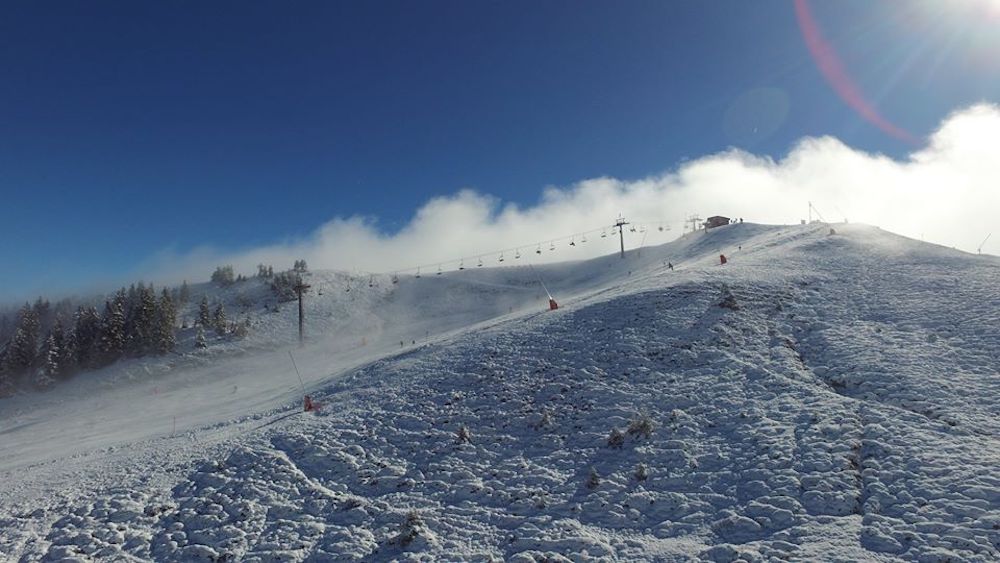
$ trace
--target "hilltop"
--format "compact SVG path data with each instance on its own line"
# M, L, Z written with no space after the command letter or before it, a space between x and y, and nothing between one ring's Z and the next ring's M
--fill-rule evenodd
M773 226L737 224L688 235L669 244L586 261L530 267L484 268L414 278L358 277L336 272L310 272L309 343L294 349L301 386L287 354L295 339L295 310L290 305L259 312L266 294L242 290L255 324L250 337L195 354L122 363L47 393L0 401L0 551L12 559L121 558L222 561L385 560L790 560L996 560L1000 545L1000 260L926 244L864 225ZM303 391L322 404L318 413L300 413ZM540 279L560 303L550 312ZM213 295L235 301L237 288Z

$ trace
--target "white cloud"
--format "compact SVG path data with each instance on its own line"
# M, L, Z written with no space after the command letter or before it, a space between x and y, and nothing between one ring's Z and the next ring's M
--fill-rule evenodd
M249 275L261 261L282 270L298 258L305 258L313 268L390 272L422 264L457 266L457 258L482 256L484 261L495 264L499 249L520 247L522 254L549 261L581 258L614 252L618 243L589 234L587 244L569 248L567 239L560 242L557 252L549 252L547 242L613 222L619 214L651 225L646 244L666 242L679 234L686 214L741 216L751 222L789 224L804 218L811 200L827 220L870 223L898 233L973 252L1000 217L1000 106L982 104L957 112L946 119L925 146L902 161L856 150L831 137L802 139L781 161L733 150L687 162L671 173L632 181L603 178L585 180L569 187L546 187L536 205L523 208L468 189L424 203L405 227L393 234L383 233L374 217L335 218L306 238L236 253L227 253L205 248L181 255L165 251L140 268L144 278L165 281L205 279L216 265L228 262ZM642 235L629 233L629 246L637 245ZM671 225L671 233L659 233L659 222ZM542 257L533 255L538 242L544 243ZM995 245L984 250L998 253Z

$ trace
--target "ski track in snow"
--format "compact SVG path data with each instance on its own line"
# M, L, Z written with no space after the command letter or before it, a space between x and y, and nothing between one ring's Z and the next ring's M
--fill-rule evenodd
M333 560L682 561L847 560L1000 561L1000 261L951 251L862 226L837 225L838 235L827 235L828 226L762 227L747 224L727 227L644 251L629 262L597 261L541 270L549 286L573 295L557 312L498 315L514 308L515 301L494 304L488 314L458 316L437 339L369 361L360 355L346 374L311 384L322 410L290 416L274 405L243 416L189 428L176 437L159 435L7 469L0 501L0 551L12 560L319 561ZM416 301L443 307L449 295L431 295L432 286L415 284ZM33 431L24 423L0 429L0 437ZM518 285L517 278L468 285ZM724 267L716 266L720 247L732 260ZM473 331L456 330L462 322L481 322ZM681 267L670 273L661 263L668 258ZM645 418L653 424L647 435L636 422ZM608 442L615 428L624 436L618 444Z

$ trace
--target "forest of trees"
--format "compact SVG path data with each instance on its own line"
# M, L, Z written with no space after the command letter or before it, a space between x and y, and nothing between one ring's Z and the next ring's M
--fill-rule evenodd
M153 285L139 283L119 290L105 300L102 307L93 304L77 305L67 299L54 304L42 298L24 305L14 313L0 314L0 397L11 395L18 387L46 388L81 371L107 366L122 358L168 354L176 348L178 330L187 328L187 322L178 323L179 310L191 300L191 293L186 280L180 287L156 291ZM197 311L195 348L207 348L206 331L222 336L230 334L240 337L246 336L249 320L242 323L229 322L223 303L210 304L207 297L202 297ZM296 260L293 270L276 274L271 266L259 265L257 277L270 288L280 300L297 283L301 283L301 273L306 271L306 260ZM221 266L212 274L211 281L223 287L248 280L243 275L235 276L231 266Z
M101 311L93 305L80 305L73 311L67 300L52 308L49 302L40 298L32 305L26 303L17 313L14 323L8 322L10 334L0 351L0 396L8 394L20 383L39 388L46 388L78 371L102 367L123 358L168 353L174 349L176 342L178 300L187 299L187 284L172 292L164 288L158 295L153 286L140 283L127 289L123 288L106 300Z

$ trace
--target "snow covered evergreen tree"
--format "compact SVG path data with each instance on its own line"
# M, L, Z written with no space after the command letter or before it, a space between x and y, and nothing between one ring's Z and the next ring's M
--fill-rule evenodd
M0 398L12 395L15 389L15 384L13 374L8 367L7 362L8 357L7 354L8 347L3 345L0 349Z
M213 321L213 325L218 335L222 336L226 334L228 327L225 311L223 304L220 302L215 311Z
M57 315L50 330L48 339L44 350L41 357L46 364L53 363L56 368L50 375L54 378L63 378L69 374L73 367L73 361L74 351L70 348L72 344L71 339L67 337L63 324L61 315ZM53 354L52 350L55 350L54 356L50 358Z
M106 365L114 362L121 358L125 350L126 343L125 324L125 305L127 297L125 291L121 289L112 300L106 302L104 313L101 320L101 325L99 345L101 365Z
M37 357L39 325L37 314L38 309L25 304L20 313L18 323L7 350L7 367L15 376L28 370L34 365Z
M190 300L190 289L186 280L184 280L179 290L177 302L181 305L187 304Z
M161 354L167 353L173 350L176 344L175 330L176 320L176 308L168 290L164 289L161 295L157 312L157 319L155 324L156 336L156 351Z
M207 297L208 296L202 298L202 300L199 305L199 309L198 324L203 327L208 327L212 326L212 316Z
M205 334L203 326L199 325L196 335L195 343L195 347L199 349L207 348L207 343Z
M148 354L156 349L158 331L157 326L157 303L155 291L152 285L145 286L140 284L138 291L138 300L133 307L131 328L127 336L130 344L129 351L132 355L141 356Z
M79 307L75 316L75 324L73 332L75 343L75 354L76 364L83 369L89 369L99 364L102 321L95 307Z
M50 333L43 346L41 356L43 364L36 369L33 383L36 388L45 389L54 385L60 372L59 359L61 355L61 351L59 347L56 343L54 335Z
M63 333L63 344L61 348L62 354L59 361L62 371L61 375L64 379L73 374L77 367L76 359L77 355L77 343L75 331L74 329L65 330L62 326L61 317L58 321L58 327Z
M225 287L233 284L235 280L235 276L233 268L230 264L226 266L218 266L211 276L211 281L218 284L223 287Z

